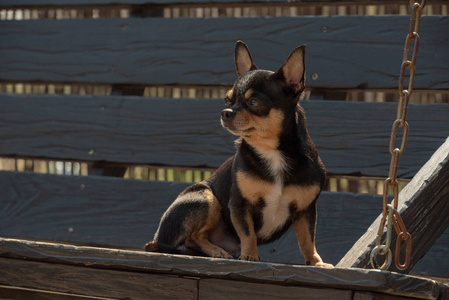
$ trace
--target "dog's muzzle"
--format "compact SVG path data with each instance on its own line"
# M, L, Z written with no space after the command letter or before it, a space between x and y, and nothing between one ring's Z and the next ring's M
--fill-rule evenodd
M222 120L226 122L228 120L232 119L235 115L236 113L231 109L225 109L221 112Z
M221 113L221 123L223 127L230 129L229 127L233 127L231 122L235 116L237 114L231 109L224 109Z

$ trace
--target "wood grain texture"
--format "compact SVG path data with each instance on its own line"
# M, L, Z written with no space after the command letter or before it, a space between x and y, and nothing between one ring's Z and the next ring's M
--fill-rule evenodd
M143 249L143 245L153 237L163 213L175 198L187 185L182 183L150 182L131 180L121 180L113 178L79 177L67 177L51 175L0 172L0 189L2 206L0 208L0 236L4 236L77 243ZM380 197L369 195L325 192L320 197L318 204L318 227L316 241L319 252L326 262L336 264L343 255L347 252L376 216L379 210ZM300 252L293 229L279 240L273 243L259 247L261 260L274 262L304 264L304 260Z
M163 213L181 190L188 185L180 183L152 182L95 177L69 177L37 174L0 172L0 189L2 206L0 206L0 236L75 243L139 249L153 237ZM381 210L381 197L367 194L333 193L323 192L318 201L318 222L316 238L317 249L324 261L335 265L349 250L357 240L366 230ZM263 261L294 264L304 264L304 259L299 250L294 230L291 229L277 241L266 245L259 246L259 254ZM449 265L445 259L440 259L437 263L429 257L434 263L420 266L416 274L446 276ZM449 239L442 239L432 251L444 256L445 250L449 244Z
M63 7L63 6L86 5L115 5L119 4L126 5L131 5L170 4L177 4L181 2L178 0L75 0L77 1L69 0L2 0L0 3L0 7L16 7L23 6L27 7L52 6L58 6ZM195 4L225 4L254 3L284 3L288 1L284 0L189 0L188 3ZM325 0L327 2L366 2L366 0L349 1L335 0ZM324 0L304 0L301 2L323 2ZM402 2L405 0L392 0L390 2ZM382 2L382 0L370 0L370 2L375 2L377 1Z
M252 283L217 279L204 279L200 281L199 290L199 299L212 299L221 300L232 299L236 300L253 299L267 300L276 299L282 300L287 299L297 299L318 300L322 299L343 300L352 300L352 291L348 290L342 290L322 288L298 287L283 286Z
M50 292L39 289L31 289L19 287L9 286L0 286L0 295L3 299L28 300L26 299L41 300L101 300L105 298L102 298L85 296L81 296L74 294L58 292Z
M55 264L41 263L29 261L24 263L25 261L0 258L0 284L22 287L37 288L46 291L59 292L73 294L81 296L90 296L114 299L185 299L196 300L198 292L197 287L197 280L184 278L173 276L169 276L112 270L101 270L61 264Z
M307 87L347 88L397 88L404 42L409 23L409 16L379 16L307 17L288 18L220 18L200 19L188 18L170 19L156 18L52 20L4 21L0 29L1 44L0 49L0 80L21 82L28 81L78 82L95 83L146 84L228 85L233 83L236 78L233 59L234 45L238 39L244 40L252 50L256 65L264 69L277 70L294 48L301 44L307 44ZM449 41L446 37L446 30L449 26L449 16L423 16L420 25L420 44L414 87L418 89L449 89L449 58L446 54L449 50Z
M445 231L449 224L449 220L447 216L449 213L449 207L446 202L449 196L449 137L445 143L441 146L407 186L403 189L399 195L399 202L398 209L409 233L412 235L412 251L410 267L406 270L400 272L410 272L418 261L429 250L440 235ZM369 256L374 246L381 215L379 216L362 237L354 245L336 266L345 267L354 267L371 268ZM397 235L393 234L391 251L394 253ZM405 253L405 243L401 247L401 253ZM390 270L398 271L392 263Z
M224 107L223 101L210 99L151 99L121 96L113 97L4 95L0 96L0 140L9 142L0 143L0 155L9 156L67 159L86 161L195 167L200 166L217 167L235 152L234 136L221 127L219 120L221 111ZM389 138L397 107L396 103L370 103L335 101L303 101L302 105L306 111L310 133L329 173L377 176L387 176L390 162L388 150ZM447 120L449 104L410 105L407 116L410 126L406 151L401 159L398 177L411 178L449 135L449 124Z
M137 248L143 249L144 244L153 237L156 230L161 216L175 198L188 185L183 183L151 182L95 177L67 177L38 174L26 174L1 172L0 189L2 193L1 199L2 205L2 215L0 228L1 236L25 237L46 240L52 240Z
M402 300L413 299L410 297L405 297L388 295L379 293L365 292L358 292L358 291L354 293L353 300Z
M440 286L436 281L392 272L373 270L355 269L332 269L291 265L221 259L203 258L177 255L159 254L123 250L80 247L69 245L25 241L0 238L0 257L4 257L0 263L9 263L11 258L25 266L31 261L55 264L81 266L102 271L111 269L117 271L125 270L131 274L140 273L159 274L194 277L202 279L209 278L222 279L245 282L272 284L280 284L286 286L295 286L364 291L376 292L400 296L411 296L421 299L435 299L446 294L448 286ZM0 284L6 284L12 280L17 280L15 275L4 272L0 267Z
M446 278L449 278L449 266L446 265L447 259L447 253L449 253L449 226L446 229L435 242L433 246L429 250L424 257L420 259L411 271L410 274L416 275L418 276L422 275L429 274L429 270L433 270L430 273L434 276Z

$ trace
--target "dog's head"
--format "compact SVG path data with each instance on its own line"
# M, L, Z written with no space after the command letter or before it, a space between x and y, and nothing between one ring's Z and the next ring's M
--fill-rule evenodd
M257 147L277 148L279 135L292 123L285 120L294 120L295 114L295 107L305 86L305 66L304 61L305 45L297 47L289 56L286 61L277 72L258 70L253 61L247 46L242 42L238 40L235 50L235 59L236 71L239 76L231 90L228 91L225 100L226 109L222 110L221 117L222 126L229 130L232 134L242 137L250 144Z

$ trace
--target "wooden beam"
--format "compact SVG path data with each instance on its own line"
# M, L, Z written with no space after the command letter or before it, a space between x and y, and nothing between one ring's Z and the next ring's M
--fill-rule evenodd
M399 195L399 201L398 210L404 222L408 232L412 235L412 251L410 267L406 270L401 272L408 273L414 266L427 252L431 247L435 241L445 230L449 224L449 207L448 203L449 195L449 137L444 144L436 151L432 157L422 168L407 186L403 189ZM337 265L339 267L348 267L371 268L370 261L370 253L374 246L381 217L380 214L375 222L370 226L365 234L358 240L347 254L342 259ZM395 250L396 235L393 233L392 246L392 254ZM403 243L401 250L403 256L405 252L405 244ZM393 263L389 270L398 271ZM379 211L382 207L379 203ZM406 156L407 152L403 155Z
M440 284L432 280L396 273L364 270L360 269L331 269L315 267L277 264L222 259L204 258L178 255L158 254L134 251L85 247L0 238L0 285L25 286L29 288L46 288L53 291L77 291L79 287L99 292L97 285L98 280L103 293L120 295L148 290L149 294L157 284L149 282L156 276L145 276L159 274L169 285L160 289L160 293L178 292L183 289L192 291L196 286L189 285L188 278L199 279L199 293L201 293L203 279L217 279L203 282L204 292L208 295L213 287L222 282L223 292L235 293L237 289L242 289L241 293L247 293L247 282L268 285L263 287L270 295L279 291L279 285L287 288L296 287L306 287L306 295L310 295L310 288L315 288L318 296L321 289L325 289L325 295L333 294L343 296L336 299L346 299L347 293L339 293L338 290L364 291L399 296L406 296L421 299L438 299L447 293L448 286ZM131 283L126 284L122 280L128 281L137 278L136 287ZM228 287L222 280L231 280L235 282ZM297 299L308 299L300 295L293 295ZM117 282L116 287L107 288ZM48 281L47 275L53 276ZM176 281L182 284L178 287ZM165 275L177 276L172 278Z

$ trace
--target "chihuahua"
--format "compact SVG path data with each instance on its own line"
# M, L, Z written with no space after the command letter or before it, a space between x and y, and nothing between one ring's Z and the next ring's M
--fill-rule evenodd
M316 202L326 179L325 168L308 133L304 111L299 104L299 98L305 87L305 44L296 48L277 72L258 70L246 45L238 40L235 49L235 67L239 77L224 99L226 108L221 112L221 125L239 138L236 142L237 153L224 162L210 178L187 188L182 192L163 215L153 240L146 244L145 251L178 254L200 255L218 258L228 258L237 257L242 260L259 261L257 245L275 241L293 225L300 249L307 265L329 267L333 266L323 262L315 247L315 233L317 213Z

